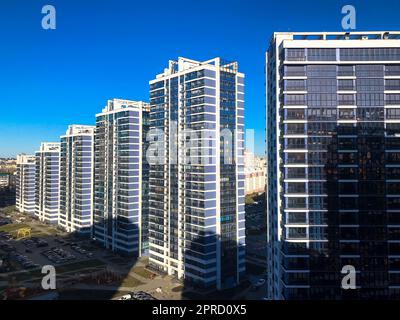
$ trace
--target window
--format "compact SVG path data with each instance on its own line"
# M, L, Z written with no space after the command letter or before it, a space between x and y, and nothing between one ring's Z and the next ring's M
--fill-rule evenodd
M305 80L284 80L284 90L289 91L304 91L306 90L305 85Z
M290 197L291 198L286 198L286 208L299 209L305 209L306 207L306 198Z
M307 222L307 214L304 212L288 212L287 215L287 223L292 224L306 224Z
M299 153L295 152L297 153L286 153L286 163L291 164L306 164L305 153Z
M320 108L322 109L316 108L311 108L307 109L307 118L308 120L319 121L336 121L337 117L337 109L329 108Z
M326 184L323 182L309 182L308 184L308 188L309 194L319 195L324 194L326 194ZM322 153L325 154L327 153Z
M310 61L336 61L336 49L334 48L310 48L308 49L307 50L307 59Z
M354 90L354 80L346 79L339 79L338 82L338 90L344 91L349 90Z
M303 109L285 109L285 120L304 120L305 118L305 110Z
M400 105L400 94L387 94L386 96L385 94L386 104L387 105Z
M310 78L336 78L337 73L336 66L334 65L308 65L307 68L307 76Z
M307 95L308 105L310 107L327 107L325 106L336 107L337 105L337 94L319 93L312 93Z
M308 154L308 164L325 164L327 160L327 152L321 152L309 151ZM310 189L309 192L310 193L311 193Z
M294 105L306 105L306 96L303 94L285 94L284 97L284 105L289 105L287 106Z
M400 119L400 109L398 108L389 108L391 109L386 109L386 119Z
M375 78L380 77L378 78L383 78L384 74L384 66L382 65L357 65L356 68L356 74L357 78Z
M386 80L385 81L385 90L400 90L400 79L388 79Z
M355 110L353 109L339 109L339 119L342 120L353 120L355 117Z
M400 48L341 48L340 51L340 60L343 61L396 61L400 60Z
M354 76L354 66L340 65L338 67L338 76Z
M289 124L285 124L285 134L305 134L305 124L298 124L293 123Z
M302 194L306 193L306 186L304 182L299 183L291 182L290 183L286 183L286 193L293 194Z
M387 135L391 135L400 134L400 123L387 123L386 125L386 129Z
M384 120L384 109L382 108L358 108L357 111L357 120L370 120L368 121L377 120Z
M304 61L306 60L305 55L305 49L291 48L287 48L289 49L285 49L285 60L290 61Z
M285 178L290 179L305 179L306 177L306 173L305 168L285 168L286 171Z
M338 105L344 106L349 105L355 105L355 98L353 94L339 94L338 97Z
M285 148L288 149L304 149L306 144L306 139L302 138L289 138L285 139Z
M288 66L284 66L284 76L304 76L306 75L305 70L305 66L301 66L292 65Z
M310 93L335 93L337 90L337 82L336 78L312 78L307 80L307 91Z
M384 94L382 93L357 93L357 106L361 107L364 106L384 106Z
M294 227L290 227L289 229L288 227L288 231L287 233L288 239L306 239L307 237L307 228Z
M357 91L362 92L382 92L384 89L384 79L382 78L360 78L356 80L357 86Z
M387 65L389 66L385 66L385 75L390 76L399 76L400 74L400 65Z
M326 229L325 227L310 227L309 231L310 235L311 236L309 236L311 240L322 240L327 238L327 234Z

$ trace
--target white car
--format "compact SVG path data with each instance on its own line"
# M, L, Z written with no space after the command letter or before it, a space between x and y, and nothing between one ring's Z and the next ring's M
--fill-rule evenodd
M260 287L265 284L265 279L262 278L260 279L256 282L254 286L256 287Z

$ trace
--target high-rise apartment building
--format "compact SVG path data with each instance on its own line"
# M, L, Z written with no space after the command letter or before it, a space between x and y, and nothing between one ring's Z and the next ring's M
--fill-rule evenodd
M152 140L147 153L155 157L150 163L149 224L149 260L151 266L185 281L201 287L221 289L236 286L245 272L245 225L244 202L244 166L243 162L244 142L244 75L238 71L236 62L224 62L219 58L201 62L180 58L176 61L170 61L169 66L150 83L150 128Z
M57 225L59 216L59 171L60 149L60 143L47 142L43 142L40 147L40 150L35 153L35 164L36 168L35 171L35 216L41 221Z
M274 33L266 58L267 118L268 193L267 198L268 228L268 296L273 299L333 299L356 298L363 299L400 298L400 36L400 32L336 32L332 33ZM345 267L356 272L356 288L345 290L341 286L344 275L340 271Z
M0 188L8 188L10 184L10 174L6 173L0 173Z
M144 143L143 139L145 135L143 131L143 115L148 107L147 103L127 100L115 99L108 101L107 105L102 112L96 115L95 145L94 190L94 219L93 223L94 238L108 248L126 255L139 256L146 250L147 241L144 237L148 234L142 228L148 219L142 215L146 212L146 202L142 202L143 162Z
M94 126L80 125L70 125L67 130L65 135L61 136L60 163L60 208L59 225L68 232L74 232L81 235L90 237L92 232L93 189L94 143Z
M31 156L23 154L17 155L16 182L16 208L19 212L34 215L35 209L35 156Z

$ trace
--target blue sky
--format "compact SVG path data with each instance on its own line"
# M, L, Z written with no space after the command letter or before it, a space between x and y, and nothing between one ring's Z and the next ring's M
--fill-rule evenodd
M307 0L298 1L226 0L185 1L85 0L0 0L0 125L0 156L13 156L19 152L32 153L37 149L41 141L58 141L60 135L64 133L69 123L94 124L96 113L100 112L108 99L116 97L137 100L148 100L148 81L163 70L169 60L182 56L197 60L204 60L218 56L228 60L237 60L241 71L246 74L245 111L246 129L255 129L256 153L264 154L265 99L264 94L264 54L273 31L341 31L341 8L346 4L353 4L357 11L357 30L399 30L400 4L398 0L361 1ZM43 30L41 26L41 7L47 4L54 5L57 11L57 30Z

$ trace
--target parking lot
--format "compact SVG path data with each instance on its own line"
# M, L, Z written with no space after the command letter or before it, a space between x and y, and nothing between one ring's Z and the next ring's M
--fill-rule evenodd
M72 271L79 271L79 266L86 267L96 266L96 263L91 263L96 260L92 258L97 249L96 247L92 245L90 240L78 239L54 227L35 220L31 217L27 216L23 217L20 213L7 211L8 213L0 212L0 283L6 284L13 280L18 279L17 284L23 284L30 280L29 275L35 275L36 270L40 271L43 265L65 266L71 266L71 268L60 268L60 270ZM24 229L25 234L20 232ZM19 280L25 281L20 283ZM100 261L97 265L101 265Z
M146 269L147 259L134 259L121 256L104 248L99 244L89 239L80 238L17 212L10 210L5 214L0 208L0 222L4 220L4 224L0 226L0 300L5 288L15 288L14 296L7 297L12 300L21 296L16 288L29 288L40 291L42 278L41 269L43 265L52 265L56 268L57 276L57 291L63 296L59 298L79 299L83 296L96 299L101 296L105 299L116 297L120 297L129 293L136 292L130 299L150 299L154 297L158 299L180 299L180 284L163 275L158 275ZM31 233L23 237L18 237L20 229L29 229Z

